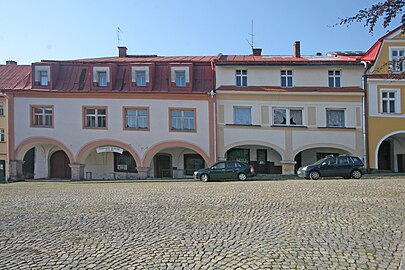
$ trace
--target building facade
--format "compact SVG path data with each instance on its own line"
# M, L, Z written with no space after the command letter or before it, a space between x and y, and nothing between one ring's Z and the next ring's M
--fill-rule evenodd
M119 47L119 57L113 57L67 61L44 61L32 64L29 89L8 91L10 134L9 149L12 179L29 178L116 179L135 179L171 177L184 177L192 174L194 170L210 165L216 160L214 145L214 128L213 101L210 93L214 88L214 72L212 62L213 57L161 57L154 55L127 55L126 47Z
M405 37L400 27L388 33L379 39L366 53L361 59L369 65L365 77L366 82L367 130L367 152L369 168L373 170L399 172L405 172L405 81L404 77L405 65L404 61L405 53Z
M274 173L293 174L297 167L312 163L326 155L335 154L352 154L363 157L362 115L363 93L361 86L361 80L364 68L356 54L341 54L300 56L300 42L295 42L294 47L294 54L290 56L261 56L261 49L253 49L253 55L220 55L216 61L217 147L219 159L238 160L252 164L258 173L270 174Z

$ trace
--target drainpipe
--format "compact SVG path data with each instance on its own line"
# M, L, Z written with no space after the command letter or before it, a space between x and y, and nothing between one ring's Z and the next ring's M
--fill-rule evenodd
M362 127L363 131L363 150L365 163L367 171L367 173L370 173L369 150L369 140L368 119L369 112L368 107L368 94L367 77L367 73L371 67L373 65L369 62L363 61L361 61L365 67L365 70L363 74L362 81L364 91L363 102L363 123Z
M213 105L213 109L214 125L214 159L214 163L217 162L217 125L216 109L217 111L216 104L216 99L215 101L216 92L215 90L211 90L209 94L210 94L211 98L211 101Z

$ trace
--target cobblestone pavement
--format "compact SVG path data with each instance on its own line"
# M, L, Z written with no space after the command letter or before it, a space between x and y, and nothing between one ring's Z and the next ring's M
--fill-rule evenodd
M45 183L19 183L0 185L0 269L398 269L405 246L405 179L364 179L366 180L279 181L221 182L216 183L182 182L85 183L81 182Z

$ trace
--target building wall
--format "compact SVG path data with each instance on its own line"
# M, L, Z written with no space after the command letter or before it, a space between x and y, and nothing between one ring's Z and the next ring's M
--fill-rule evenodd
M31 137L46 137L54 139L66 145L75 157L84 145L93 141L102 139L107 140L117 140L131 145L141 158L145 155L149 148L158 143L170 141L184 141L201 148L209 157L210 153L210 136L209 99L203 100L186 100L160 99L135 99L129 98L123 99L85 98L22 97L15 97L15 108L19 108L15 112L15 143L16 147L24 140ZM196 112L197 132L169 132L169 108L173 107L184 108L195 108ZM135 131L123 130L123 106L149 107L150 125L150 131ZM108 106L108 129L83 129L82 117L82 106ZM30 105L54 105L54 128L30 128Z
M328 87L328 70L341 70L341 81L342 87L353 86L361 87L361 80L364 68L361 66L354 67L340 66L312 67L306 66L274 66L276 67L268 66L222 66L220 65L216 67L216 86L217 88L224 85L236 85L235 70L240 69L248 69L248 86L281 86L281 81L280 70L286 69L289 70L293 70L293 85L305 87L305 86L324 87Z
M4 142L0 142L0 160L4 160L5 162L5 177L7 177L8 173L7 151L7 139L8 141L7 132L8 132L7 125L7 103L5 98L1 96L0 97L0 102L4 103L3 104L3 115L0 115L0 128L3 129L4 129Z

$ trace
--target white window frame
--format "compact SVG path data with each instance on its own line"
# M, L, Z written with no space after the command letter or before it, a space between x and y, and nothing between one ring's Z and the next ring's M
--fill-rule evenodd
M342 71L340 70L328 70L328 87L333 88L341 88L342 86ZM333 81L333 83L331 86L330 81L331 77ZM337 79L339 79L339 86L337 86ZM337 72L339 73L338 75L336 74ZM332 73L332 74L329 73L333 72Z
M344 108L326 108L326 127L337 128L342 128L346 127L347 119L346 120L347 116L346 109ZM331 111L342 111L343 113L343 125L336 126L330 125L328 123L328 112L330 112Z
M280 70L280 86L286 88L290 88L294 86L294 71L291 69L284 69ZM286 84L284 87L282 81L282 77L283 78L285 78ZM291 78L291 85L289 85L288 80L288 78ZM288 74L288 72L291 72L291 74ZM284 72L285 72L285 74L281 74Z
M274 126L290 126L294 127L298 126L299 127L304 126L304 108L300 107L273 107L272 110L272 122ZM285 110L286 112L286 122L285 124L275 123L275 119L274 118L275 114L275 110ZM301 124L291 124L291 111L301 111Z
M188 109L189 108L169 108L170 116L170 131L196 131L197 127L196 116L196 109L192 108ZM187 112L191 112L193 113L193 117L189 117L185 115L186 113ZM180 112L180 116L173 116L173 112ZM175 127L176 122L177 123L181 123L179 127ZM191 122L192 124L192 128L187 128L188 125L189 127Z
M383 114L399 114L401 111L401 98L400 93L401 93L400 89L389 89L383 88L381 89L380 90L380 113ZM390 112L390 103L389 101L393 98L383 98L383 93L394 93L395 95L394 102L395 106L395 110L394 112ZM387 100L387 107L388 111L387 112L383 112L383 104L384 100Z
M400 73L405 71L405 47L389 47L389 54L390 70L394 73ZM396 69L398 69L397 65L394 61L398 58L400 59L401 58L399 55L399 51L404 51L402 58L403 59L401 65L400 67L399 65L399 70ZM398 56L394 57L393 54L394 50L398 52Z
M234 106L233 109L233 123L236 125L248 125L246 126L252 125L253 121L252 116L252 107L250 106ZM250 111L250 122L248 123L243 123L237 122L237 118L236 111L239 109L249 109Z
M235 85L238 86L243 87L247 87L248 85L248 70L246 69L236 69L235 72ZM238 83L238 78L240 81L239 85ZM245 80L245 84L244 82Z
M125 109L125 129L135 129L148 130L149 128L149 109L147 108L142 108L128 107L126 108ZM128 125L130 119L131 119L135 120L136 126L129 126L129 123ZM135 115L128 115L129 110L130 111L135 111ZM146 111L146 115L140 115L140 111ZM144 123L146 120L146 127L140 126L140 123Z
M132 82L138 87L145 87L149 82L149 67L147 66L135 66L131 68L132 72ZM136 81L137 77L136 78L137 72L141 72L139 71L143 72L141 71L145 72L145 86L138 86Z
M5 131L2 127L0 130L0 142L5 142Z
M93 67L93 82L98 84L97 85L97 86L104 87L108 86L108 85L110 82L110 68L108 67ZM100 86L99 83L99 73L101 72L106 72L106 86Z
M84 127L87 128L107 128L107 108L99 108L85 107L85 123ZM88 117L94 117L94 126L87 125L88 121ZM105 126L100 126L99 117L104 117L105 119ZM88 113L87 111L90 110L95 110L94 114ZM105 110L105 113L103 114L99 113L99 110ZM102 121L101 122L102 124Z
M175 70L175 81L176 87L186 87L187 84L186 79L186 71L184 70Z
M39 86L49 86L50 78L50 66L35 66L35 77L34 79L36 83L38 83ZM42 81L41 74L43 74L43 72L46 72L47 76L47 79L46 84L42 84Z
M172 83L176 83L176 71L184 71L185 73L185 86L181 86L183 87L187 87L187 85L190 81L190 71L188 66L172 66L171 69L171 81ZM177 85L176 87L178 87Z
M5 114L5 109L4 102L2 101L0 101L0 116L4 116L5 115L4 112Z
M35 127L52 127L53 125L53 107L49 107L33 106L32 109L32 115L33 117L32 122L32 126ZM41 110L41 112L37 112L34 110ZM49 119L49 124L47 124L47 119ZM45 111L49 110L52 112L47 112ZM42 122L42 124L38 123L41 122ZM38 122L37 120L38 118Z

